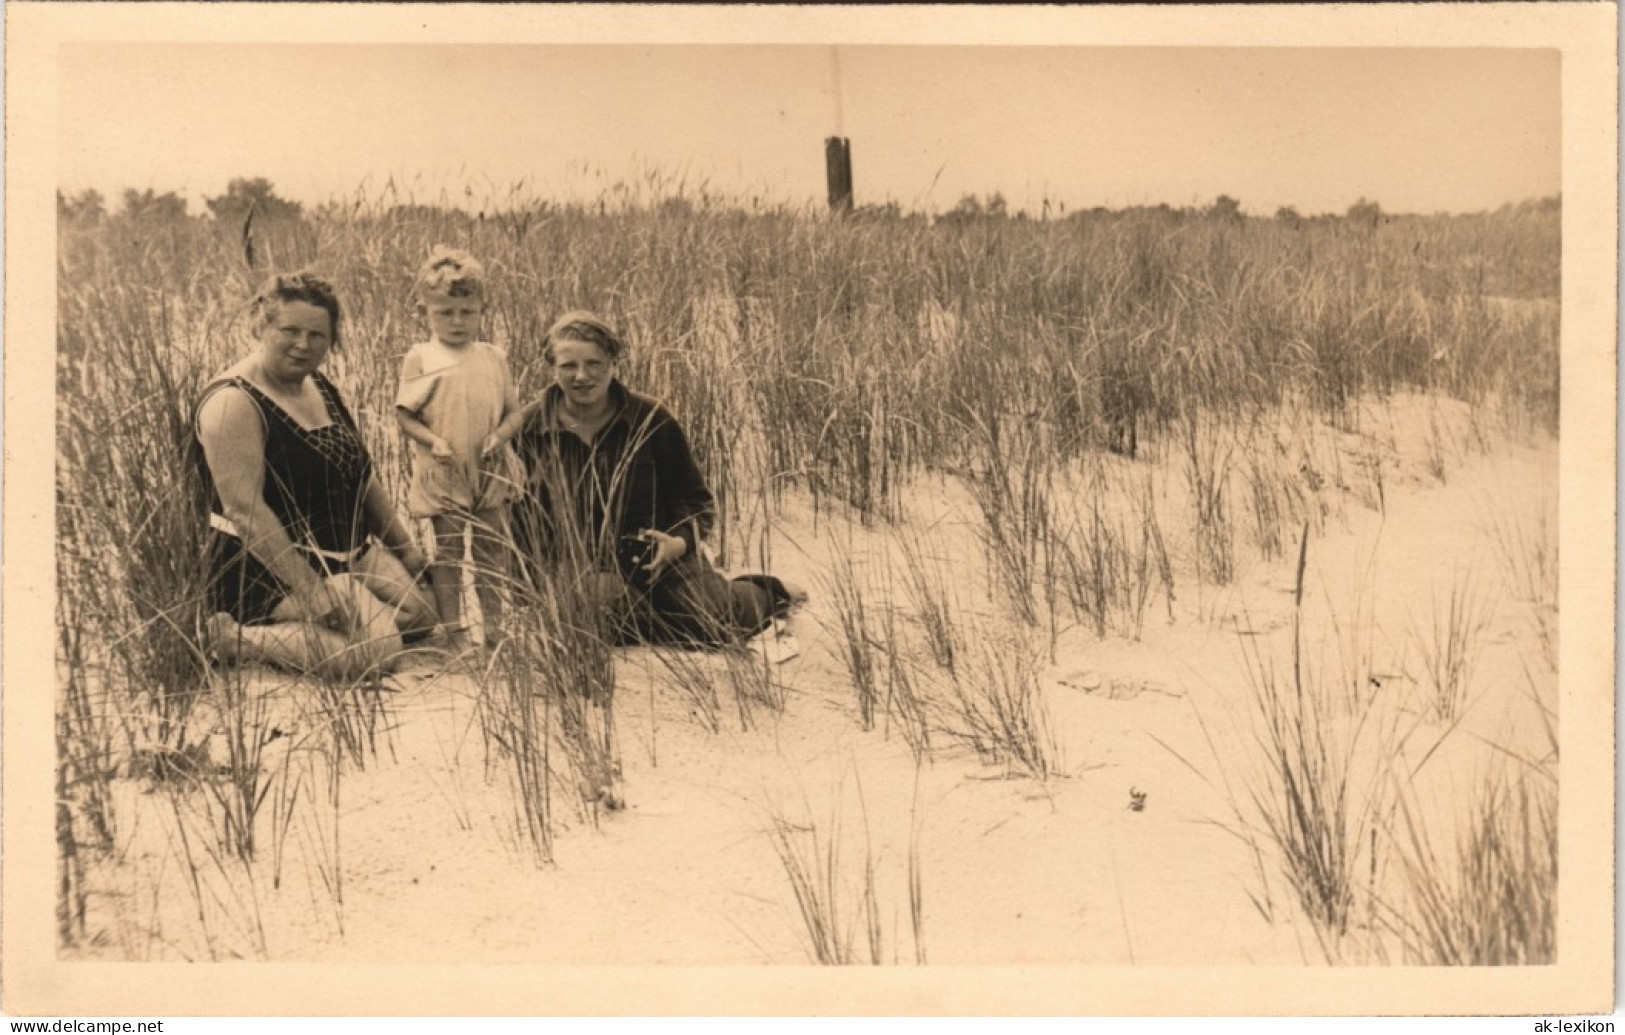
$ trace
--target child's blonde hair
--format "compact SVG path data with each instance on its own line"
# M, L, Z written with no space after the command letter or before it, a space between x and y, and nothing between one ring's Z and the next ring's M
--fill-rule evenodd
M484 296L486 272L482 264L466 251L436 244L428 258L420 268L414 286L414 293L420 301L426 293L437 293L459 298Z

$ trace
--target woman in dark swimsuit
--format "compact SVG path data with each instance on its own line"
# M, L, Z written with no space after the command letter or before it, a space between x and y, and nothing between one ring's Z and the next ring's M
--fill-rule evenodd
M306 273L274 278L254 300L253 319L258 348L208 385L193 415L203 475L211 497L211 565L214 614L208 622L208 645L221 660L263 661L332 678L349 679L389 666L402 649L401 633L428 632L436 621L433 605L413 579L428 564L377 479L356 426L335 387L318 372L329 350L338 343L340 306L329 284Z

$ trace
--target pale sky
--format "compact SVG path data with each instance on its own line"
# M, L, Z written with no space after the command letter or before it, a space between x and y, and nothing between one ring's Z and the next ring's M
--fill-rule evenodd
M966 193L1002 192L1012 206L1036 213L1045 197L1068 208L1146 204L1201 205L1229 193L1251 213L1342 211L1363 195L1392 212L1471 211L1556 193L1560 187L1560 60L1556 50L1312 48L451 45L74 43L63 47L59 68L59 186L70 193L93 187L114 201L125 187L177 190L196 212L233 177L268 177L282 195L310 204L364 190L375 197L392 176L424 202L471 187L482 205L522 179L531 198L582 198L651 167L730 196L820 201L825 195L823 138L838 131L851 140L857 200L942 210Z

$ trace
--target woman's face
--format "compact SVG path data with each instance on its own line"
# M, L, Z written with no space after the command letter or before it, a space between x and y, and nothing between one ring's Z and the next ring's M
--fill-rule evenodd
M602 404L607 398L610 383L615 373L615 363L597 343L563 338L553 343L553 372L555 380L573 405L583 409L592 409Z
M262 363L267 373L280 380L290 381L300 380L319 369L332 345L332 328L329 313L321 307L300 301L284 301L279 303L261 328Z

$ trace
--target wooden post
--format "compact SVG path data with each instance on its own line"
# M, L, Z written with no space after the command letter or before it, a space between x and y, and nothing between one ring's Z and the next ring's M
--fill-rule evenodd
M849 214L853 207L853 184L849 139L842 137L832 136L825 139L826 163L829 205L832 212L839 214Z

